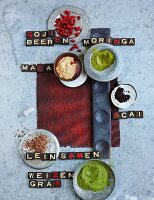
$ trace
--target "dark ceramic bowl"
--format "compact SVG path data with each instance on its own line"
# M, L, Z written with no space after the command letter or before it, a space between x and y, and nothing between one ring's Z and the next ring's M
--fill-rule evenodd
M54 66L54 72L57 77L62 80L67 81L72 81L78 78L82 72L83 68L83 65L81 59L75 54L71 53L67 52L69 53L64 53L60 55L55 59ZM66 56L73 57L76 64L77 64L75 76L74 74L73 78L69 79L65 79L60 77L57 72L56 69L56 67L58 63L63 57L68 57Z

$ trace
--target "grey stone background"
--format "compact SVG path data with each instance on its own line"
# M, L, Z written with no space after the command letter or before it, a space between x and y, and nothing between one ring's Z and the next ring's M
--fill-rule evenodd
M25 31L30 30L47 30L47 20L53 9L61 5L74 5L84 9L90 20L90 26L94 28L103 27L110 27L112 37L136 37L136 46L130 47L119 47L124 57L124 69L119 78L120 83L130 83L135 87L138 93L138 97L136 102L130 110L144 110L144 119L133 119L121 120L121 144L120 148L112 148L112 153L111 158L108 162L112 167L116 175L116 188L108 200L154 200L154 117L153 113L154 105L154 77L153 69L154 55L154 42L153 38L154 28L154 0L135 0L131 1L127 0L100 0L90 1L82 0L77 1L53 0L1 0L0 3L0 159L0 200L66 200L72 200L79 199L73 190L71 180L63 180L61 189L32 189L28 188L27 172L34 170L24 164L18 152L18 148L20 140L20 135L26 133L28 129L32 129L36 128L36 75L32 74L21 73L20 68L20 64L25 63L41 63L52 62L57 55L67 50L63 47L25 47L24 43ZM78 164L84 161L57 161L45 171L62 170L74 170ZM30 108L35 109L30 115L24 116L22 112ZM67 147L66 151L71 150Z

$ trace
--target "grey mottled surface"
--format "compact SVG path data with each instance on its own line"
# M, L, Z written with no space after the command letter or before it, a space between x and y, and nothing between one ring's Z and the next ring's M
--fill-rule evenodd
M109 161L112 165L116 175L116 186L114 192L108 199L111 200L154 200L154 122L153 124L154 116L152 112L154 108L154 80L153 76L154 48L154 42L153 38L154 28L154 0L136 0L132 1L114 0L77 1L53 0L32 0L1 0L0 5L0 100L0 178L0 200L35 200L73 200L78 199L73 190L71 180L63 180L61 189L28 189L27 172L33 170L24 164L18 153L19 138L15 134L21 131L26 131L25 126L28 130L36 128L36 113L34 112L26 117L21 113L28 108L36 107L36 78L35 74L25 74L20 72L20 64L27 63L52 62L57 54L65 51L64 47L60 48L44 47L25 47L24 42L25 30L46 30L47 24L47 19L53 9L61 5L68 4L75 5L83 8L89 17L91 27L110 27L112 37L136 37L136 47L119 47L123 54L124 58L124 70L119 79L121 83L130 83L138 90L138 99L131 109L144 110L144 119L137 119L121 120L121 147L112 149L111 161ZM46 171L61 170L73 170L81 161L58 161Z

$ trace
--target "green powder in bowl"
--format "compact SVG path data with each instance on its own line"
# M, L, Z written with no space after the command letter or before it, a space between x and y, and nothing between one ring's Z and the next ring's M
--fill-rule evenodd
M113 64L115 60L115 56L112 51L111 51L107 49L102 50L96 49L94 49L92 53L91 59L91 63L93 68L98 71L102 71L108 68Z
M77 178L77 182L80 188L82 188L84 190L90 190L96 192L103 190L105 187L109 186L109 173L107 169L103 163L101 163L98 161L93 161L89 162L84 166L83 167L78 174Z

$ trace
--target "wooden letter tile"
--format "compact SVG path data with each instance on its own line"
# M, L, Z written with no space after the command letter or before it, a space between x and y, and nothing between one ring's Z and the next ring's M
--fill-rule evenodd
M33 33L33 37L36 38L40 38L41 34L40 31L36 31Z
M36 46L40 46L40 39L33 39L33 45Z
M28 179L36 179L36 172L28 172Z
M61 44L66 45L70 44L69 43L69 38L62 38L61 43Z
M136 111L135 113L135 117L138 118L143 118L143 111Z
M43 179L44 177L44 173L42 172L36 172L36 179Z
M34 153L34 159L41 159L41 154L39 153Z
M32 188L37 188L37 181L35 180L29 180L29 187Z
M54 180L54 187L61 187L61 180Z
M40 38L47 38L48 36L48 32L46 31L41 31L40 34Z
M113 38L113 45L120 45L121 43L120 42L120 38Z
M67 179L73 179L74 172L66 172Z
M45 181L44 183L44 187L47 188L53 188L54 186L54 181Z
M128 111L128 118L135 118L135 111Z
M94 36L91 40L91 45L97 44L98 42L98 38L94 38Z
M76 159L75 153L73 152L68 152L67 155L67 159Z
M84 159L84 153L82 152L76 152L76 159Z
M29 72L36 72L37 70L37 66L35 65L29 65Z
M53 64L44 64L44 71L47 72L53 72Z
M129 38L127 39L128 41L128 45L130 46L134 46L135 44L135 38Z
M63 152L60 152L59 155L59 159L62 160L66 160L67 158L67 153Z
M127 38L121 38L121 40L120 44L123 45L127 45L128 43L128 42Z
M53 46L54 44L54 43L53 39L46 39L47 45L48 46Z
M44 181L37 181L37 188L44 188Z
M90 42L91 44L90 39L83 39L83 46L90 46L91 45Z
M33 39L26 39L26 46L34 46L33 41Z
M34 158L34 153L31 153L27 152L26 155L26 160L33 160Z
M33 38L33 31L27 31L26 34L26 38Z
M98 151L93 151L92 154L92 158L95 159L99 159L100 157L100 152Z
M55 37L55 30L48 30L48 37Z
M40 39L40 46L46 46L47 44L47 39Z
M22 64L21 67L22 72L28 72L29 70L29 65L27 64Z
M40 73L44 72L44 65L42 64L37 64L37 72Z
M66 171L62 171L61 173L60 171L60 177L58 178L62 179L66 179L67 178L67 174Z
M60 172L55 172L57 171L51 173L52 179L59 179L60 176Z
M84 155L84 159L91 159L92 157L92 153L90 152L85 152Z
M112 112L112 119L116 120L120 118L120 116L119 112Z
M128 117L127 112L120 112L120 119L127 119Z
M54 40L54 44L62 44L62 38L60 37L55 37Z

